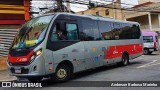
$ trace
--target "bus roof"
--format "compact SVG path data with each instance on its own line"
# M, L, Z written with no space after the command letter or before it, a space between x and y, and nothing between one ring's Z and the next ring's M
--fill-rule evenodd
M59 15L62 14L74 16L83 17L89 18L95 20L109 21L116 22L125 23L138 24L140 23L130 21L116 20L112 18L106 17L97 16L89 15L81 15L69 13L63 12L57 12L59 13L54 13L44 14L47 15L51 15L55 14Z

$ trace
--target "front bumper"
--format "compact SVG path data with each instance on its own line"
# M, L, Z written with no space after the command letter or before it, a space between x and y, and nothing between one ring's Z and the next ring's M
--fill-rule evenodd
M9 65L8 61L7 63L10 75L20 77L26 77L37 76L41 76L45 75L45 71L44 62L45 61L43 57L41 56L36 57L35 59L31 64L27 65Z

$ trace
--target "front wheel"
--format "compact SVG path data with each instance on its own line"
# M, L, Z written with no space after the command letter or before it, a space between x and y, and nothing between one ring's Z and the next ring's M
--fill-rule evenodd
M144 49L144 53L143 51L144 55L148 55L149 54L149 50L148 49Z
M63 64L59 66L57 67L59 68L57 68L55 73L53 77L53 80L57 82L61 82L68 81L70 79L71 75L71 70L69 66Z

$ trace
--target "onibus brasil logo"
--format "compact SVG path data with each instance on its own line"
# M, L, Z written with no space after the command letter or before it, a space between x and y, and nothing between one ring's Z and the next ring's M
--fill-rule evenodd
M41 83L31 83L17 82L2 82L2 87L42 87Z

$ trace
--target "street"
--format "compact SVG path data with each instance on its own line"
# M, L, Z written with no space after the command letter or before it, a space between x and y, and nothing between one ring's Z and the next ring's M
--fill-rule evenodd
M113 66L109 66L96 69L92 71L87 71L77 75L77 78L73 79L73 81L160 81L160 71L159 73L160 67L160 55L154 54L152 55L144 55L131 61L129 65L124 67L120 67L115 65Z
M52 87L56 89L60 89L66 88L62 86L66 86L69 84L67 83L75 82L79 83L79 85L72 84L74 88L74 85L80 87L78 88L82 88L80 84L81 83L85 82L86 81L160 81L160 71L159 73L160 67L160 55L158 54L153 54L151 55L143 55L140 57L130 61L130 64L127 66L119 66L115 65L107 66L102 67L91 70L89 70L75 74L73 79L72 79L69 81L64 83L60 83L50 82L50 80L48 79L44 79L42 82L44 86L42 87L48 88L49 86L50 90ZM129 90L131 89L135 90L135 87L116 87L120 90L125 88L126 90L129 89ZM149 90L155 88L153 89L157 89L159 88L151 87L141 87L145 89L145 90L147 89ZM21 80L29 82L28 80L24 79ZM88 84L90 83L88 83L85 88L88 86L93 86ZM72 86L72 85L69 86L71 87L67 87L69 90ZM108 87L111 88L117 88L115 87ZM17 81L19 80L15 80L13 81ZM95 86L91 87L93 88ZM78 82L81 81L83 82ZM5 89L4 87L3 89Z

